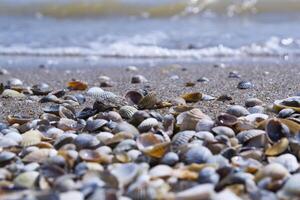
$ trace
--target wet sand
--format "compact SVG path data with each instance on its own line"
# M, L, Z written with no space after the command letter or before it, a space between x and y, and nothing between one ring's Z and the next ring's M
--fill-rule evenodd
M264 101L265 103L270 104L277 99L282 99L297 94L300 90L299 78L300 72L300 66L295 62L281 62L244 62L226 63L225 67L215 63L210 63L183 65L173 64L159 65L154 67L140 66L136 72L127 72L124 67L117 66L103 67L99 66L81 67L63 67L65 66L40 68L38 66L26 68L20 67L14 67L6 68L10 73L6 75L0 75L0 82L4 83L10 78L19 78L28 86L44 82L48 84L55 89L59 89L66 88L66 83L73 78L83 80L88 82L90 86L99 86L99 82L98 77L102 75L109 76L114 83L114 87L108 87L103 89L122 95L132 89L141 89L145 88L156 91L161 99L169 100L186 92L193 91L201 92L216 97L226 94L232 97L232 101L199 101L196 106L209 115L214 118L219 113L225 111L227 106L231 104L239 104L243 105L245 100L250 97L256 97ZM28 115L32 117L38 117L42 112L43 105L37 102L28 99L20 100L0 97L0 121L5 121L7 114L19 114ZM145 75L149 82L141 84L130 84L131 77L137 74ZM255 86L251 89L243 90L237 89L237 83L242 80L250 80ZM241 76L241 78L229 78L228 75L230 71L237 71ZM93 106L93 100L89 98L86 103L76 109L79 110L87 106ZM200 77L206 77L210 80L207 82L196 82ZM195 87L186 87L185 82L195 82ZM172 76L179 76L175 81L171 79Z

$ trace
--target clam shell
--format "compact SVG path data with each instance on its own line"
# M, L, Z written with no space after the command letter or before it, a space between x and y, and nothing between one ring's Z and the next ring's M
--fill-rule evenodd
M75 81L71 81L67 83L67 87L72 90L86 90L88 86L89 85L85 82L77 80L73 80Z
M135 75L131 78L131 82L132 84L143 83L148 82L148 81L144 76L140 75Z
M119 111L119 113L123 118L127 119L131 119L134 114L134 113L138 111L135 107L131 106L122 106Z
M172 144L171 146L173 151L177 151L183 146L190 142L190 141L195 135L195 131L181 131L183 132L178 132L172 139Z
M79 157L83 160L89 162L99 162L103 159L102 158L99 152L95 151L96 150L83 149L79 151Z
M110 168L112 174L117 178L120 186L122 187L127 185L133 181L138 174L139 170L139 166L137 164L133 163L127 163L125 164L121 164L113 166L112 166L111 170Z
M277 157L269 157L268 159L269 163L278 163L284 166L290 172L294 172L299 168L299 164L296 157L294 155L287 153L285 154L283 154Z
M277 194L280 199L289 199L294 200L299 199L300 193L300 185L299 187L300 174L298 173L290 177L286 182L283 187Z
M253 129L249 130L241 131L241 132L237 134L237 139L238 139L240 143L244 144L257 137L263 136L265 135L265 131L256 129Z
M57 125L57 129L58 128L65 131L75 130L79 130L83 128L85 126L81 124L80 125L77 121L70 119L66 118L62 118L58 121Z
M217 116L217 121L219 125L227 126L231 127L237 124L238 122L238 120L236 116L225 113L223 113Z
M90 119L89 121L88 119L86 125L85 130L86 130L90 132L93 132L98 130L104 126L108 123L108 121L103 119L96 119L94 120Z
M33 94L38 95L46 95L52 91L53 90L51 90L49 85L45 83L42 83L32 86L31 91L32 89Z
M276 156L284 152L288 149L289 143L288 139L287 138L283 138L281 139L272 146L266 149L265 154L265 155L270 156Z
M292 109L297 112L300 112L300 97L298 96L293 96L295 97L290 97L286 99L280 100L276 100L273 105L273 109L277 112L278 112L283 109L288 108Z
M100 143L95 136L88 134L82 133L84 134L80 134L74 139L74 143L78 149L94 149L98 147Z
M263 101L259 100L261 99L255 98L250 98L245 101L245 106L247 107L262 106L263 105Z
M6 119L9 124L11 125L16 123L21 125L26 123L32 120L31 118L26 116L12 115L8 115Z
M288 170L285 167L280 164L276 163L271 163L273 164L269 164L260 169L259 170L255 175L255 181L257 182L263 179L264 178L269 177L273 180L278 180L283 179L291 175L289 174Z
M37 179L39 175L39 173L35 171L31 171L27 172L24 172L20 174L14 179L14 182L15 186L16 186L29 189L33 189L35 186Z
M61 118L65 118L74 119L76 118L75 113L75 112L70 109L69 109L64 106L59 106L59 108L58 113Z
M248 110L242 106L238 105L233 105L229 107L226 112L227 113L231 115L233 115L237 117L245 116L250 114Z
M208 118L204 118L204 119L199 120L196 125L195 130L198 131L210 131L213 127L215 123L214 121Z
M119 122L115 128L114 128L112 132L114 133L125 132L131 133L134 137L135 136L139 135L139 130L138 132L137 128L130 124L126 122L120 122L120 124Z
M2 93L2 97L9 98L26 98L26 94L25 96L24 94L14 90L9 89L5 89Z
M87 95L92 97L96 98L103 92L105 91L99 87L92 87L87 91Z
M200 164L208 162L210 158L212 155L211 151L207 148L203 146L200 146L196 145L198 146L187 147L187 149L182 152L181 151L180 157L184 163L188 164L192 164L195 163Z
M213 132L218 135L226 135L228 137L233 137L235 136L235 132L230 128L225 126L219 126L212 128L212 132Z
M22 135L22 140L21 144L24 148L25 147L36 145L40 143L42 139L42 133L41 135L40 131L36 130L31 130L29 131L28 131L23 134Z
M152 92L154 91L150 92L145 96L138 102L138 107L141 109L149 109L154 108L155 104L158 103L158 98L157 100L156 92Z
M261 106L256 106L248 108L249 113L253 114L256 113L264 113L265 112L265 108Z
M155 135L151 133L145 133L137 137L137 145L139 149L147 155L155 158L159 158L163 157L167 150L168 150L170 142L165 142L161 140Z
M250 89L254 87L252 83L249 81L240 81L237 86L238 89Z
M265 129L269 140L272 142L276 142L280 140L281 138L289 136L289 129L285 124L281 123L282 122L275 118L273 118L268 121Z
M212 184L201 184L177 193L175 195L174 199L179 200L184 200L189 199L187 200L200 199L212 199L215 194L214 187L214 185Z
M161 164L163 164L171 166L175 165L179 160L179 158L178 154L177 154L173 152L169 152L167 153L163 156L161 160Z
M143 94L137 91L130 91L126 93L125 97L126 101L130 104L128 105L137 105L141 100L144 96Z
M1 152L0 153L0 166L3 167L3 163L5 166L6 162L13 160L16 156L16 154L12 152L7 151L3 151Z
M195 130L196 126L199 121L199 120L206 119L210 119L209 116L208 116L201 112L202 111L194 107L194 109L182 113L177 116L177 125L180 129L181 131L186 130Z
M188 93L184 94L181 96L186 102L190 103L194 103L200 101L202 98L202 93L196 92L192 93Z
M140 126L139 124L138 128L141 133L149 131L153 128L158 126L159 125L159 121L158 123L157 119L153 118L149 118L147 119L146 119L140 123Z
M286 109L282 109L278 114L278 117L281 118L286 118L290 116L294 113L296 112L292 109L290 108L284 108Z
M50 157L57 155L57 151L53 149L39 149L35 151L33 151L24 157L22 160L24 162L33 163L31 162L43 163Z

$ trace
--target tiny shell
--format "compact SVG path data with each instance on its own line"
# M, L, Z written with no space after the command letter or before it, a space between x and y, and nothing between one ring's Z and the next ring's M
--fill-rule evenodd
M144 76L140 75L136 75L131 78L131 82L132 84L143 83L148 82L148 81Z
M92 87L87 91L87 95L95 98L99 96L100 92L101 93L105 91L99 87Z
M72 81L68 82L67 87L72 90L86 90L88 86L89 85L85 82L77 80Z
M255 179L257 182L261 180L266 177L269 177L273 179L271 180L277 180L285 178L289 176L290 175L288 171L285 167L280 164L276 163L271 163L273 164L269 164L260 169L259 170L255 175Z
M144 96L143 94L137 91L130 91L126 93L125 98L127 102L131 105L137 105L141 100Z
M150 92L139 101L138 106L139 108L144 109L149 109L154 108L155 104L158 103L158 98L157 100L156 92L152 92L154 91Z
M238 105L232 105L234 106L230 106L227 110L226 113L233 115L237 117L245 116L250 114L248 110L242 106Z
M237 88L240 89L249 89L253 88L253 84L249 81L241 81L240 83L239 81Z
M17 91L9 89L5 89L2 93L2 96L8 98L24 98L27 97L23 94Z
M153 118L149 118L147 119L146 119L143 121L141 123L138 127L138 128L141 133L149 131L153 128L158 126L159 125L159 121L158 123L157 119Z
M187 102L191 102L189 103L193 102L197 102L201 100L202 98L202 93L198 92L193 92L195 93L189 93L183 94L181 97Z
M135 107L129 106L122 106L119 111L119 113L123 118L127 119L131 119L134 114L134 113L138 111Z

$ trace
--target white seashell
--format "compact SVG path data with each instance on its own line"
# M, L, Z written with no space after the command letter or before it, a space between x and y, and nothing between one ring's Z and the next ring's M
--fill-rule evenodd
M93 87L91 88L87 91L87 95L94 97L96 97L101 93L105 91L99 87Z
M119 111L119 113L123 118L127 119L131 119L134 114L134 113L138 111L135 107L131 106L122 106Z
M141 123L138 127L139 131L142 132L146 132L153 128L154 127L158 126L159 125L159 121L158 123L157 119L153 118L150 118L146 119L143 121Z

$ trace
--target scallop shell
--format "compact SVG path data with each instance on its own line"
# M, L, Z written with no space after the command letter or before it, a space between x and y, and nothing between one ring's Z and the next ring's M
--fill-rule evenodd
M137 91L130 91L126 93L125 97L126 101L130 104L128 105L137 105L141 100L144 96L143 94Z
M165 142L161 140L155 135L151 133L145 133L137 137L137 145L139 149L147 155L155 158L159 158L163 157L167 150L168 150L170 142Z
M119 113L123 118L127 119L131 119L134 114L134 113L138 111L135 107L129 106L122 106L119 111Z
M89 85L85 82L77 80L73 80L75 81L71 81L67 83L67 87L72 90L86 90L88 86Z
M159 121L158 123L157 119L153 118L149 118L147 119L146 119L140 123L140 126L139 124L138 128L141 133L149 131L153 128L158 126L159 125Z
M265 154L265 155L270 156L276 156L284 152L288 149L289 143L289 142L287 138L283 138L281 139L276 143L272 146L266 149Z
M150 92L139 101L138 106L141 109L149 109L154 108L155 104L158 103L158 98L157 100L156 92L152 92L154 91Z
M81 133L83 134L79 134L74 140L74 143L78 149L94 149L98 147L100 143L96 137L92 135L84 133Z
M233 115L237 117L245 116L250 114L248 110L242 106L238 105L233 105L229 107L226 112L227 113L231 115Z
M40 132L41 131L35 130L31 130L29 131L28 131L23 134L22 135L22 140L21 144L24 148L25 147L36 145L40 143L42 138L42 136Z
M105 91L99 87L92 87L87 91L87 95L92 97L96 98L103 92Z
M196 126L199 121L199 120L206 119L210 119L210 117L201 112L202 111L194 107L194 109L182 113L177 116L177 125L180 129L181 131L186 130L195 130Z
M172 150L176 152L177 151L183 146L190 142L190 141L195 135L195 131L181 131L183 132L178 132L172 139Z
M187 93L181 96L186 102L190 103L194 103L200 101L202 98L202 93L196 92L192 93Z
M256 129L253 129L249 130L241 131L241 132L236 135L238 136L236 136L240 143L244 144L257 137L263 136L265 135L265 131Z

